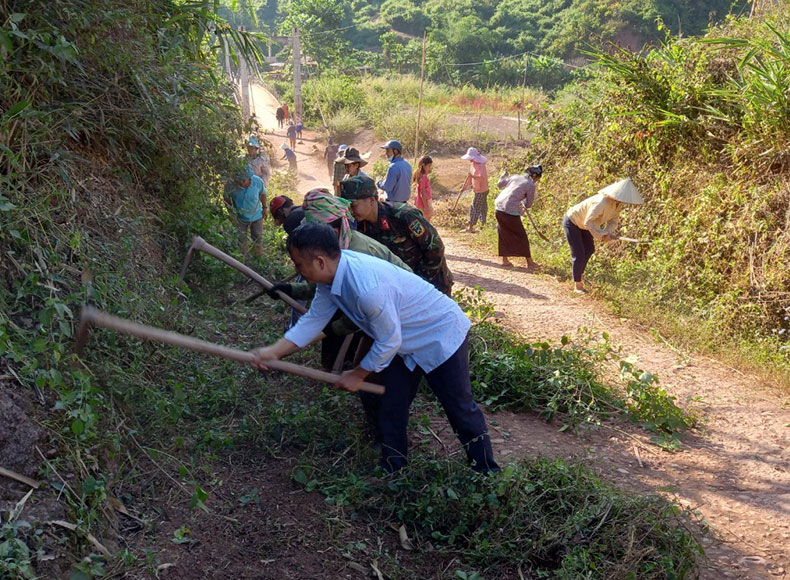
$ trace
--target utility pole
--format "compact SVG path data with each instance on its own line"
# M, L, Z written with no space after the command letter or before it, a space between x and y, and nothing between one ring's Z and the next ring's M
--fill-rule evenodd
M525 102L525 89L527 77L528 55L524 55L524 72L522 86L521 103L519 111L518 120L518 140L522 140L521 124L522 113L526 117L524 108Z
M248 69L246 59L243 53L239 50L240 85L241 83L241 99L242 117L245 124L250 117L249 85ZM239 31L244 31L244 25L239 26Z
M303 119L302 84L301 71L301 51L299 33L298 28L294 27L292 31L292 47L293 59L294 81L294 118Z
M415 136L414 155L414 161L413 165L416 167L417 163L417 158L419 154L419 139L421 116L421 112L423 96L423 90L425 70L426 50L427 30L424 31L422 46L421 74L420 81L420 88Z

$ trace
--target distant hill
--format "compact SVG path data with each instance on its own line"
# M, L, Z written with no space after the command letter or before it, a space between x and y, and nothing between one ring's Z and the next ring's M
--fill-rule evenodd
M585 58L582 52L586 46L613 42L634 50L656 43L668 34L690 36L702 34L710 24L719 23L729 15L748 13L749 3L745 0L386 0L351 0L348 4L330 0L266 0L256 11L257 21L238 13L230 20L270 33L297 25L305 38L305 50L325 68L346 68L366 65L374 69L413 72L419 69L422 34L427 32L430 60L443 63L428 70L435 80L468 82L470 75L481 84L516 82L521 65L509 72L506 62L495 71L470 69L455 73L448 66L529 54L579 64Z

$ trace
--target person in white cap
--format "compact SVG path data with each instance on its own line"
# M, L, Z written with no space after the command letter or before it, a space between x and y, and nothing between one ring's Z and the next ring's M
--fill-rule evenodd
M261 152L260 143L256 135L250 135L247 141L247 154L245 158L246 165L250 168L253 174L261 178L267 188L271 172L268 155ZM264 218L266 218L266 210L264 209ZM264 201L264 208L267 207Z
M487 199L489 191L488 182L488 175L486 166L487 160L476 147L469 147L466 153L460 158L470 161L470 165L469 172L462 188L464 190L471 185L474 192L474 198L469 210L469 220L467 228L463 231L474 233L474 226L479 220L482 226L486 225L488 208Z
M583 281L583 274L588 261L595 251L595 239L607 242L617 239L616 230L619 220L619 215L625 205L643 205L645 201L629 177L601 189L596 194L570 208L564 216L563 227L571 250L574 291L578 293L587 293Z

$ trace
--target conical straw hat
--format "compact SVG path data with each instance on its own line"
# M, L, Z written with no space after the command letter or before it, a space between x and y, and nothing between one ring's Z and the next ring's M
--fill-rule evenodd
M633 183L630 178L626 178L597 191L605 196L624 203L638 205L645 204L644 200L636 187Z

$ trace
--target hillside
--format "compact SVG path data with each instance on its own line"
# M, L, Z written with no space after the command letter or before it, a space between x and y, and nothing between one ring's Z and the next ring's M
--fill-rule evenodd
M473 325L469 337L472 392L484 411L501 471L484 477L471 470L439 402L423 389L411 408L409 466L394 476L382 471L356 396L286 371L266 372L200 351L168 346L97 326L77 340L80 310L87 304L122 318L245 352L278 339L292 318L289 307L260 293L261 285L203 251L194 254L183 278L178 276L195 235L271 281L292 276L282 228L265 219L261 256L239 253L236 221L221 196L243 167L243 120L217 56L255 56L256 36L232 29L213 3L130 0L55 0L0 3L0 111L0 579L364 578L467 580L636 578L658 580L783 577L787 569L788 410L782 378L788 369L787 106L787 7L758 18L727 21L704 38L668 39L653 52L606 51L589 56L597 66L556 95L484 84L509 70L487 63L470 73L485 88L455 86L466 79L446 72L454 33L478 32L477 54L509 54L543 40L526 36L517 42L504 21L523 13L522 26L547 10L531 2L433 3L354 4L353 17L328 0L256 4L264 15L305 20L305 45L328 71L304 84L309 124L296 146L298 169L292 173L276 158L267 195L289 194L297 203L308 189L325 183L323 114L331 131L373 152L367 171L382 174L381 138L401 135L411 152L434 151L437 219L457 281L454 299ZM492 175L540 160L546 169L533 212L548 241L533 244L545 268L540 275L495 265L493 215L478 237L461 239L467 200L452 208L468 166L459 156L471 142L486 147ZM558 220L569 204L623 173L631 174L650 203L622 220L625 233L651 238L651 245L601 248L590 268L591 297L568 295L568 257ZM384 69L389 66L360 41L351 52L347 45L364 23L373 38L379 25L410 35L403 13L431 19L434 78L424 86L420 145L414 146L420 82L413 75L347 76L338 73L370 58ZM614 16L603 3L552 3L566 41L586 22L606 23L613 38L657 14L703 25L699 8L630 3ZM270 114L278 99L256 84L261 134L276 149L286 138ZM289 357L289 362L315 370L322 364L315 345ZM575 59L559 41L544 50ZM306 33L346 27L339 36Z
M439 0L387 0L383 2L356 0L347 5L326 0L296 0L280 3L272 1L227 15L232 21L269 34L281 31L288 33L293 25L300 28L306 54L317 61L320 70L334 69L354 73L364 64L376 72L420 73L421 37L426 31L428 43L428 78L440 82L486 86L501 84L519 85L522 81L525 55L531 59L533 67L547 69L543 78L529 79L530 86L554 88L567 82L572 71L561 63L581 64L588 59L581 51L613 42L637 52L645 45L655 45L667 35L697 36L703 33L709 25L723 22L727 16L748 13L749 3L745 1L715 0L673 2L661 0L615 2L611 0L555 0L547 3L534 0L485 1L480 2ZM503 59L494 68L480 61Z

